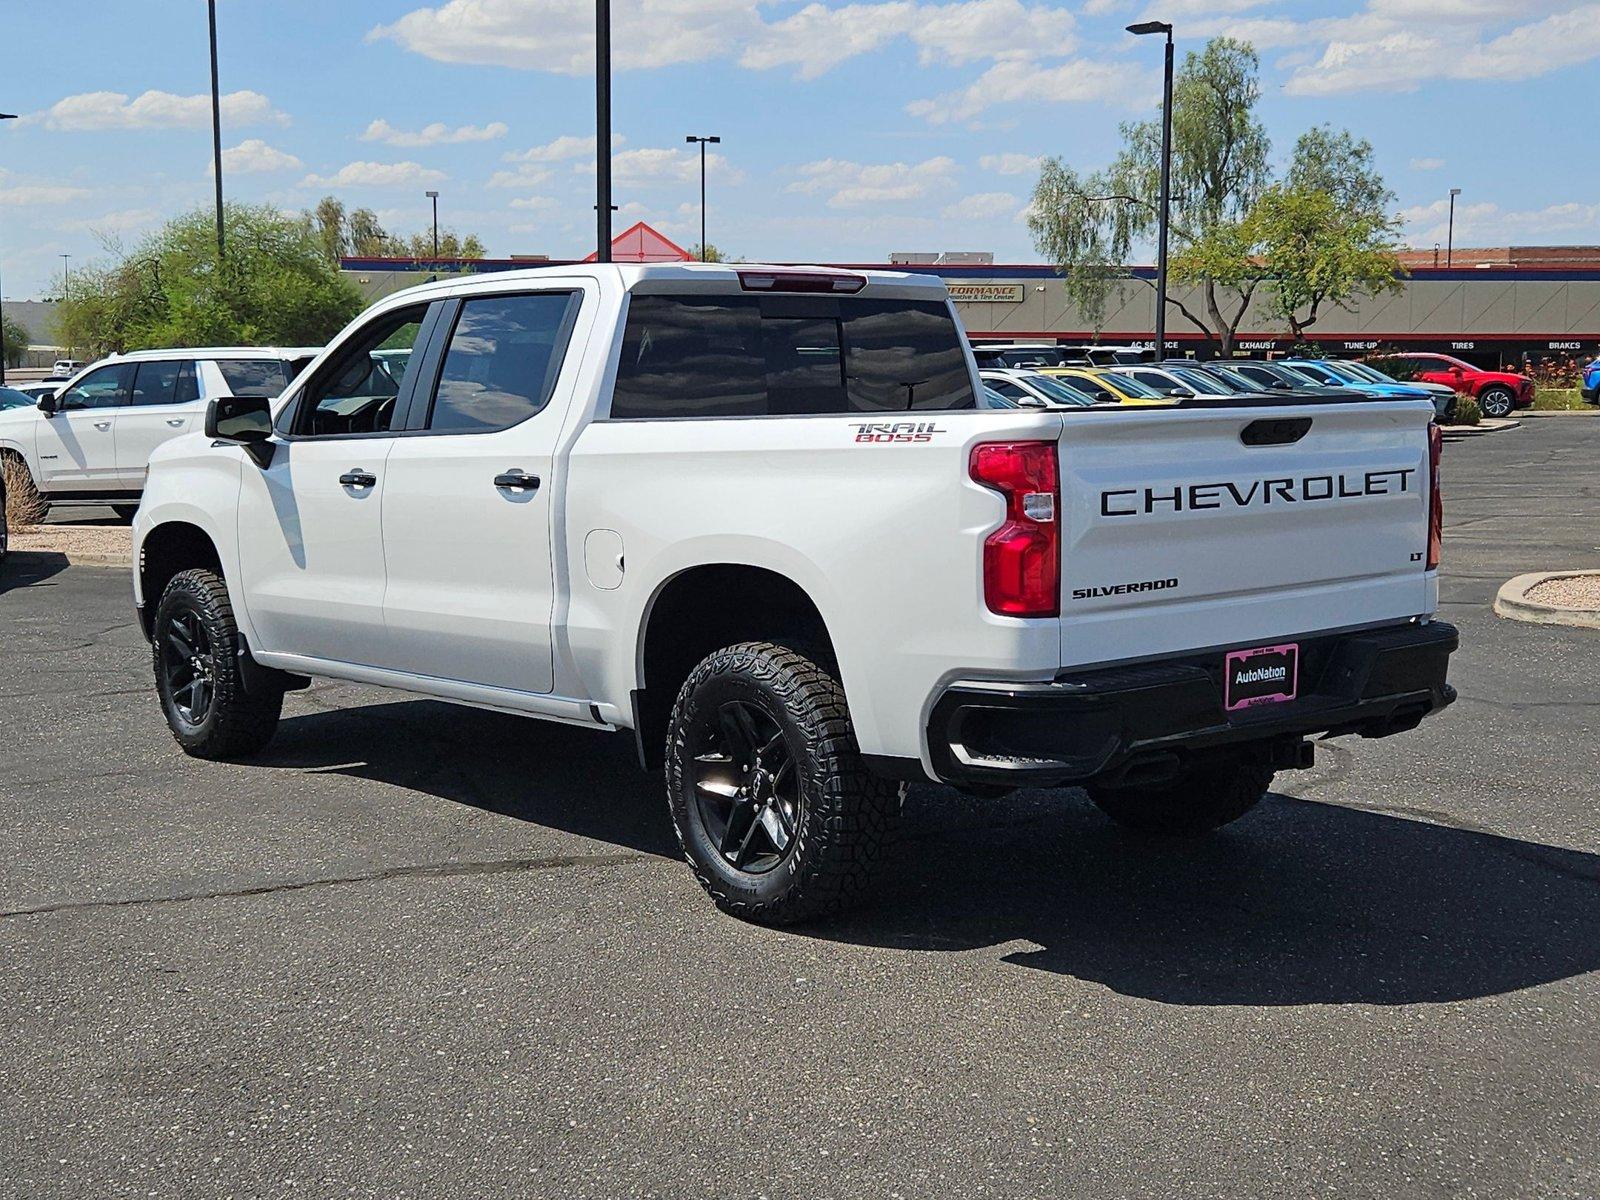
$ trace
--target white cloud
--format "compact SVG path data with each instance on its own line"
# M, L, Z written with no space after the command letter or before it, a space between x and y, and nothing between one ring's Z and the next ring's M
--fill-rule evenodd
M877 4L851 4L832 9L815 2L779 22L762 27L758 36L745 49L739 61L748 68L765 69L788 65L797 66L800 79L813 79L852 57L875 50L914 27L918 6L906 0Z
M493 173L488 181L487 186L491 188L526 189L537 187L551 178L551 170L524 166L512 171L501 170Z
M930 99L919 100L906 105L906 112L935 124L973 119L991 107L1008 104L1081 102L1098 101L1122 105L1141 103L1155 92L1154 76L1128 68L1125 64L1079 59L1048 67L1032 63L998 62L965 88Z
M224 182L229 173L238 174L262 173L301 169L304 164L298 157L273 147L261 139L247 139L238 145L223 149ZM213 168L208 164L205 174L210 175Z
M422 166L415 162L384 163L365 161L356 161L345 165L332 176L308 175L301 181L301 187L387 187L410 186L439 182L448 177L443 172Z
M955 220L988 220L1013 214L1017 211L1020 201L1014 194L1002 192L989 192L969 195L943 209L942 216Z
M208 127L211 121L211 103L209 93L184 96L150 89L131 100L126 94L108 91L93 92L66 97L42 112L32 114L26 119L57 131L97 131L101 130ZM223 94L220 99L221 116L225 126L274 122L287 125L289 118L275 109L265 95L247 90Z
M1420 158L1412 158L1409 163L1410 169L1416 171L1427 172L1439 170L1446 165L1446 160L1438 157L1424 157Z
M1037 172L1043 161L1043 157L1013 152L998 153L979 157L979 166L983 169L999 175L1023 175Z
M553 198L546 196L536 195L534 196L514 198L509 203L509 207L513 209L536 211L550 211L560 208L559 202Z
M369 32L367 40L391 40L409 50L442 62L513 67L576 75L593 73L594 9L590 0L450 0L437 6L419 8ZM758 0L645 0L613 9L614 66L623 70L701 61L729 54L741 39L759 28Z
M32 184L21 184L0 190L0 205L15 207L49 206L63 204L87 198L95 194L91 189L64 185Z
M492 122L482 127L467 124L452 128L441 122L434 122L416 131L400 130L382 118L371 122L360 138L364 141L375 141L399 147L420 147L441 144L458 144L491 141L505 136L509 130L507 125L501 122Z
M613 154L613 177L617 182L645 186L658 183L682 183L699 182L700 158L698 151L679 147L661 148L640 147ZM707 180L737 185L745 180L743 172L733 168L726 157L711 151L705 157ZM581 159L572 165L575 173L593 175L595 168L594 161Z
M1533 242L1552 237L1570 238L1576 236L1591 240L1600 235L1600 203L1565 202L1527 210L1504 210L1495 203L1466 203L1458 199L1455 210L1454 236L1457 247L1467 244L1502 246L1519 242ZM1430 245L1435 242L1443 243L1449 235L1449 200L1441 199L1428 204L1403 209L1399 216L1413 245Z
M112 211L96 217L59 222L56 227L65 232L124 233L153 226L161 222L167 214L151 208L139 208Z
M568 159L594 155L597 143L596 137L592 135L585 137L569 135L562 135L547 143L521 151L506 152L502 157L503 161L515 163L545 163L563 161ZM619 135L613 134L613 146L620 145L626 140Z
M937 156L918 163L863 164L845 160L827 159L806 163L798 168L799 178L786 187L785 191L809 194L828 193L827 206L834 208L852 208L870 205L899 203L923 199L932 191L945 189L951 184L959 168L951 157Z

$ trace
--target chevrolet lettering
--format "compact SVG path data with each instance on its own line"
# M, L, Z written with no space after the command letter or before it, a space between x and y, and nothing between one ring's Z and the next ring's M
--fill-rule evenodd
M1395 468L1386 470L1254 480L1247 484L1229 481L1137 489L1114 489L1101 492L1100 513L1106 517L1130 516L1165 511L1194 511L1334 500L1345 500L1409 492L1417 468Z

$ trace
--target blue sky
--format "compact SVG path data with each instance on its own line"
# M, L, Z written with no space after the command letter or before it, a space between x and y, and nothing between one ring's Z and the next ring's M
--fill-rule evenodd
M1414 245L1442 240L1447 189L1460 186L1456 244L1600 243L1600 159L1592 150L1600 98L1600 0L911 0L827 4L774 0L614 0L617 228L644 218L686 245L698 238L698 166L685 133L722 135L710 172L710 240L745 258L880 261L892 250L993 250L1003 262L1037 259L1021 217L1040 155L1098 167L1116 153L1118 122L1150 112L1158 95L1159 43L1121 32L1127 22L1154 16L1177 25L1181 50L1220 32L1249 38L1263 54L1264 116L1279 156L1305 127L1327 121L1373 141ZM408 233L427 226L426 188L441 191L441 224L482 235L492 254L582 255L592 249L592 5L585 0L219 0L228 194L299 210L326 193L375 209L390 230ZM63 267L103 258L102 238L132 242L167 216L208 200L210 140L205 5L198 0L9 0L0 108L27 118L0 124L0 268L7 299L49 294Z

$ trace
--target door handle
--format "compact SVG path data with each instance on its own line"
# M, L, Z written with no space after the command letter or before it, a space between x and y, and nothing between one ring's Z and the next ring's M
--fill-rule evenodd
M98 430L104 431L111 428L111 421L98 421L93 423L94 427Z
M339 476L339 483L343 486L349 488L369 488L375 486L377 480L376 476L358 467Z
M166 420L166 424L171 427L180 427L184 425L186 420L185 418L172 418Z
M494 479L495 488L519 491L530 492L537 491L540 486L540 480L538 476L528 474L519 469L515 469L498 475Z

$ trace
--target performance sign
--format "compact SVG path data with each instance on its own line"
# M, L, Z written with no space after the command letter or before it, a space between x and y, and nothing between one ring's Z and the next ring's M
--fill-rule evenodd
M1025 285L979 284L950 283L948 287L950 298L957 303L1021 303L1025 296Z

